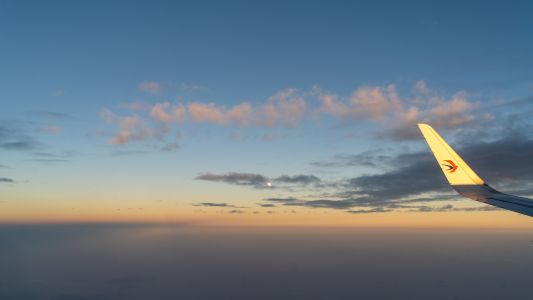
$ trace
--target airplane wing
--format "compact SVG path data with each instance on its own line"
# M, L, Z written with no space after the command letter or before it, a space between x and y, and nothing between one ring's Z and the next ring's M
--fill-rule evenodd
M432 127L426 124L417 124L446 177L450 185L460 194L465 197L481 202L516 212L533 217L533 200L526 198L505 194L495 190L485 183L441 137Z

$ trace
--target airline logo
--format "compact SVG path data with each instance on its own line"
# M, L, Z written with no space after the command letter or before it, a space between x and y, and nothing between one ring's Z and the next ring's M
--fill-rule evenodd
M457 170L458 166L451 160L445 160L443 161L447 163L446 164L442 164L445 168L446 166L446 171L448 171L448 173L453 173Z

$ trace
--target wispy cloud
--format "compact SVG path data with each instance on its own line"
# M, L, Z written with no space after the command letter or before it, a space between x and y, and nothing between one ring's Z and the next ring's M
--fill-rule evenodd
M15 183L15 180L11 179L12 178L0 177L0 183Z
M40 131L44 133L55 134L59 133L61 130L62 129L58 126L54 125L49 125L44 127L43 127L39 129Z
M116 115L108 109L102 109L100 113L101 118L106 122L116 124L120 130L112 139L108 140L110 144L117 145L123 145L133 141L140 141L152 139L162 139L170 129L164 124L160 124L151 128L139 115L127 116L124 117Z
M227 203L221 203L207 202L203 202L201 203L195 203L191 205L195 206L212 207L229 208L234 208L238 207Z
M161 91L162 87L160 83L153 81L144 81L140 83L139 82L138 89L144 92L153 94L157 94Z
M37 149L42 146L40 142L35 138L28 134L21 122L5 120L0 120L0 149L16 151L25 151Z

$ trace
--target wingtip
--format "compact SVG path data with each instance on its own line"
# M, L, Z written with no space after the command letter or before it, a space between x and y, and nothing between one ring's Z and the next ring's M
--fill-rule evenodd
M419 123L416 125L420 128L425 127L430 127L431 129L431 126L425 123Z

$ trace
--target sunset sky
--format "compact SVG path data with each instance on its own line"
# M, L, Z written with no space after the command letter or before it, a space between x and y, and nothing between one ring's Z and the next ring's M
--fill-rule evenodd
M531 218L460 198L449 186L415 125L420 122L431 124L487 182L499 190L523 196L533 196L533 2L470 4L460 0L435 3L328 1L248 1L188 2L76 1L2 1L0 11L0 223L127 222L281 226L460 227L533 228Z

